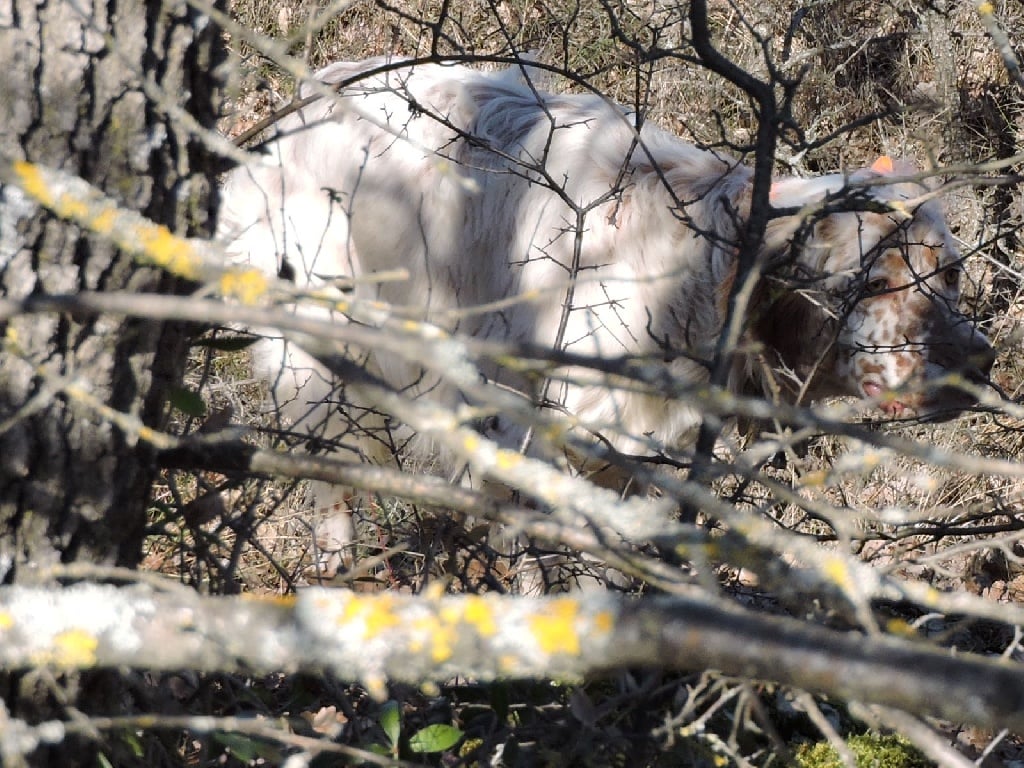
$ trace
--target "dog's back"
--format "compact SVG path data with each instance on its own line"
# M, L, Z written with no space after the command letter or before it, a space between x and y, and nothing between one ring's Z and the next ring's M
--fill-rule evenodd
M387 302L396 311L479 337L603 357L647 355L664 356L666 348L710 350L721 323L721 291L733 258L725 243L736 238L724 208L738 195L749 174L651 127L637 133L632 116L597 96L542 94L528 82L532 67L490 75L458 66L420 65L371 75L281 121L261 168L235 170L225 185L221 231L236 255L270 271L286 267L303 284L315 285L336 276L356 277L358 297ZM550 387L547 397L626 450L639 451L674 442L697 422L693 410L596 384ZM438 376L392 356L373 355L373 370L395 387L439 396ZM300 401L289 413L294 418L330 394L314 384L320 376L306 373L283 399ZM390 62L381 59L334 65L318 74L325 83L343 83ZM696 383L707 376L704 366L677 357L678 377ZM282 367L282 345L265 346L260 356L265 375ZM374 283L368 275L406 269L409 279ZM283 368L316 371L310 360L293 358ZM526 382L490 369L484 373L520 388ZM456 392L441 396L457 403Z

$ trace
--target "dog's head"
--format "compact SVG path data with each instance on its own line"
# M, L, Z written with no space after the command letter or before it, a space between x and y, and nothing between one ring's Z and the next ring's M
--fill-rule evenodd
M773 222L771 237L786 232L785 284L760 323L762 341L775 350L780 362L808 383L806 396L848 395L871 398L892 417L911 414L932 418L953 415L976 401L958 382L985 383L996 355L988 340L959 309L964 273L962 261L939 206L920 183L895 180L915 174L912 168L883 157L870 168L846 178L780 181L772 195L775 207L805 207L802 213ZM826 203L815 213L813 203Z

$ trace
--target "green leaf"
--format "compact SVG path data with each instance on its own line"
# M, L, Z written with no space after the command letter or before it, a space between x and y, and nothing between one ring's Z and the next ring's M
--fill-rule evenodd
M113 768L113 766L108 759L104 753L99 753L97 756L97 760L101 768Z
M393 700L388 700L382 707L378 718L381 726L391 743L392 747L397 747L399 743L401 732L400 706L398 702Z
M409 741L409 748L416 753L430 753L441 752L455 746L463 736L463 732L454 726L443 724L435 724L424 727L412 736Z
M232 335L234 336L216 337L204 337L193 342L191 346L195 347L206 348L224 352L237 352L248 348L260 340L260 337L252 335Z
M168 398L171 405L178 410L188 416L195 417L201 417L206 415L206 405L198 393L180 387L176 387L171 390Z
M211 734L214 740L230 750L231 755L243 763L248 763L258 758L262 758L271 763L277 763L281 756L280 751L271 745L248 736L230 732L216 731Z
M135 732L125 730L119 733L119 737L122 742L128 745L135 757L140 758L144 756L145 750L141 740Z

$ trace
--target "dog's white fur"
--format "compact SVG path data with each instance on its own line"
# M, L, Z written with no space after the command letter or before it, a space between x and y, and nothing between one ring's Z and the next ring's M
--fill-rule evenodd
M353 82L335 99L321 98L281 122L265 156L231 173L224 187L220 233L236 257L277 273L286 263L300 284L315 285L339 276L358 277L355 293L466 334L608 358L629 355L664 359L678 381L702 384L725 318L727 299L737 273L739 232L749 207L752 172L731 159L701 150L647 123L637 133L633 115L594 95L552 95L534 86L530 67L493 74L458 66L417 65L359 77L391 61L378 60L330 65L316 77L326 83ZM925 190L917 185L887 183L893 169L880 165L873 171L777 181L771 201L777 208L800 208L840 194L854 180L874 202L900 201L906 212L837 212L813 222L794 214L771 222L764 247L800 284L767 278L758 290L730 385L735 391L761 389L771 377L788 397L809 399L838 395L883 397L890 413L965 405L965 398L947 389L922 393L920 383L956 367L980 379L991 362L991 349L982 335L958 313L960 258L936 202L913 203ZM311 358L282 342L264 343L256 363L299 428L341 438L350 450L378 460L396 448L376 431L386 420L351 403L340 405L335 384ZM558 383L546 395L625 452L643 452L692 440L701 415L683 401L607 387L598 381L583 385ZM455 402L459 394L404 360L369 352L365 363L391 385ZM409 271L407 281L366 282L366 276L396 268ZM490 369L484 373L518 389L528 384L506 372ZM499 301L501 308L466 312Z

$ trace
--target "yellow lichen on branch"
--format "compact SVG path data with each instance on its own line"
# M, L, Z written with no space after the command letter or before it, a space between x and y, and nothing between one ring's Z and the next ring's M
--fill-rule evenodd
M53 666L64 668L76 668L87 667L95 664L97 650L99 643L96 637L88 632L80 629L70 629L60 633L53 638L52 649L52 656L48 660Z
M11 163L12 180L27 195L62 219L73 222L87 230L110 240L120 248L151 264L158 266L186 279L198 280L202 278L202 259L192 241L177 236L164 226L156 224L137 213L119 207L116 202L80 178L22 160Z
M356 637L373 638L399 624L401 620L395 615L392 596L389 592L369 597L357 595L353 593L345 605L337 621L339 626Z
M126 228L129 235L133 235L132 240L118 244L127 251L136 243L136 253L151 263L181 277L188 279L198 279L202 273L199 259L190 242L173 234L165 226L139 222L134 227L129 223Z
M540 648L547 654L565 653L576 655L580 652L579 628L577 624L579 609L577 601L571 598L560 598L548 603L532 617L530 624L532 632Z
M40 166L23 161L15 161L12 165L12 169L16 178L15 183L29 196L45 207L55 209L55 202L49 186L45 181Z
M219 291L222 295L234 298L243 304L250 305L255 304L266 295L268 288L267 276L262 272L254 268L233 268L224 272L219 281Z
M184 279L215 284L221 294L249 305L255 304L267 294L270 282L261 271L249 268L228 267L224 254L213 244L202 240L178 236L165 226L151 221L137 212L123 208L115 200L77 176L22 160L13 161L0 155L0 180L15 185L28 197L60 218L73 223L109 241L141 263L158 267Z
M405 670L433 669L436 677L456 672L471 658L478 659L477 678L528 676L540 668L565 679L576 678L587 657L604 655L611 646L620 605L614 598L589 596L585 601L576 596L523 600L494 595L443 596L437 589L426 589L422 595L364 595L339 591L321 592L311 590L300 592L295 615L307 632L323 640L317 657L333 669L358 669L362 680L403 674ZM347 638L348 644L338 644L337 638Z
M497 627L492 608L482 597L470 595L466 597L462 605L461 619L471 626L483 637L492 637L497 633Z

